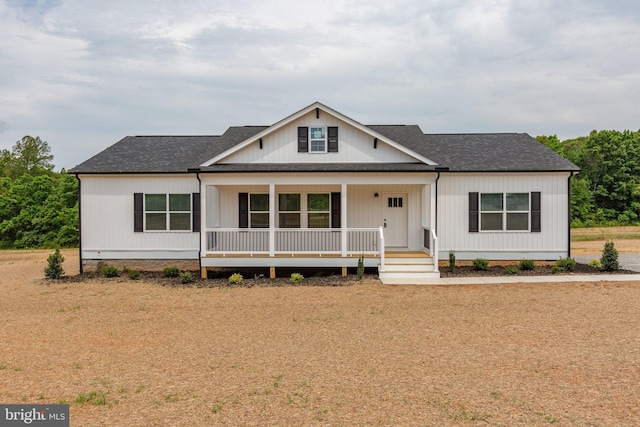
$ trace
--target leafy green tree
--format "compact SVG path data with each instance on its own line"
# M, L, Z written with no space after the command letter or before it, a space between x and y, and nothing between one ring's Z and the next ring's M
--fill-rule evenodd
M33 176L52 172L54 167L52 162L53 158L50 148L47 142L42 140L38 137L32 137L27 135L15 143L11 151L3 150L0 155L0 159L2 166L2 172L4 176L9 176L12 178L18 178L24 174L28 174Z

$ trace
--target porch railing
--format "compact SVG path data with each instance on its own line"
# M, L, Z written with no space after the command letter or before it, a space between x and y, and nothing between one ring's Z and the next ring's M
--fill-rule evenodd
M423 226L423 247L428 251L432 258L434 263L434 267L436 272L439 270L438 263L439 263L438 254L438 238L434 230Z
M354 228L344 231L340 229L272 229L208 228L206 232L206 242L205 253L210 254L266 254L272 256L278 254L340 254L345 253L349 255L377 255L384 251L383 235L378 228ZM343 232L346 232L346 241L343 243ZM344 249L343 244L347 244Z

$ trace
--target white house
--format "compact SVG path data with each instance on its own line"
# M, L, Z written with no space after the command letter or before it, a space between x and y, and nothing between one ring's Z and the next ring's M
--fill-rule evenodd
M416 125L364 125L320 103L315 103L269 126L231 127L221 136L128 136L70 171L80 182L81 265L87 267L101 263L161 262L168 266L182 261L199 267L204 278L209 268L269 267L273 278L278 267L342 267L343 274L363 256L366 267L377 267L383 283L397 283L439 276L438 261L454 251L458 259L553 260L570 255L569 218L569 180L580 169L526 134L426 134Z

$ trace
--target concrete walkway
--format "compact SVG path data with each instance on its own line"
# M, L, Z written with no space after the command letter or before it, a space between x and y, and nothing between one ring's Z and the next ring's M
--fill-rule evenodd
M640 273L638 274L574 275L570 274L564 275L538 276L504 276L482 277L463 277L451 278L429 279L414 279L401 283L395 282L392 284L423 285L460 285L483 284L499 284L522 283L555 283L578 282L607 282L630 281L640 281Z

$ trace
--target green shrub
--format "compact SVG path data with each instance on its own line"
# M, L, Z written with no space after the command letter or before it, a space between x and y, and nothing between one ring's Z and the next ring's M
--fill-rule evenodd
M183 284L187 284L193 282L193 276L191 272L185 272L180 275L181 279L181 281Z
M600 261L596 259L592 259L588 264L588 266L595 269L599 269L601 266Z
M534 270L536 266L535 267L535 263L533 260L523 259L521 260L520 260L518 268L521 270Z
M475 270L481 270L485 271L487 270L489 265L489 261L485 259L478 258L474 260L473 261L473 265Z
M129 279L133 280L137 280L140 278L140 274L138 271L130 270L126 269L128 270L128 275ZM124 270L123 268L123 272L125 272Z
M302 274L298 273L292 273L290 279L291 283L292 283L296 284L301 282L304 278Z
M618 251L615 249L613 241L607 241L604 246L600 262L602 270L608 271L612 271L619 270Z
M102 274L106 277L110 278L119 276L119 271L116 267L106 265L102 270Z
M63 257L60 252L58 248L52 253L50 254L47 260L48 264L46 268L45 266L44 273L46 278L55 279L60 279L64 273L62 266L62 262L64 261L64 257Z
M576 261L573 259L568 257L566 258L561 258L557 260L555 265L563 269L568 272L573 270L574 269L576 265Z
M233 285L238 286L242 284L244 279L242 275L238 273L235 273L231 275L228 280L229 284Z
M450 250L449 253L449 271L453 273L455 269L456 259L455 252L452 250Z
M508 265L504 267L504 274L507 275L516 275L518 271L518 268L514 265Z
M164 277L179 277L180 275L180 269L177 267L167 267L163 269L163 273L162 271Z
M128 274L133 270L130 270L127 266L123 266L122 271L122 273L127 274Z
M362 280L364 276L364 257L365 256L361 255L358 260L357 269L357 276L358 280Z

